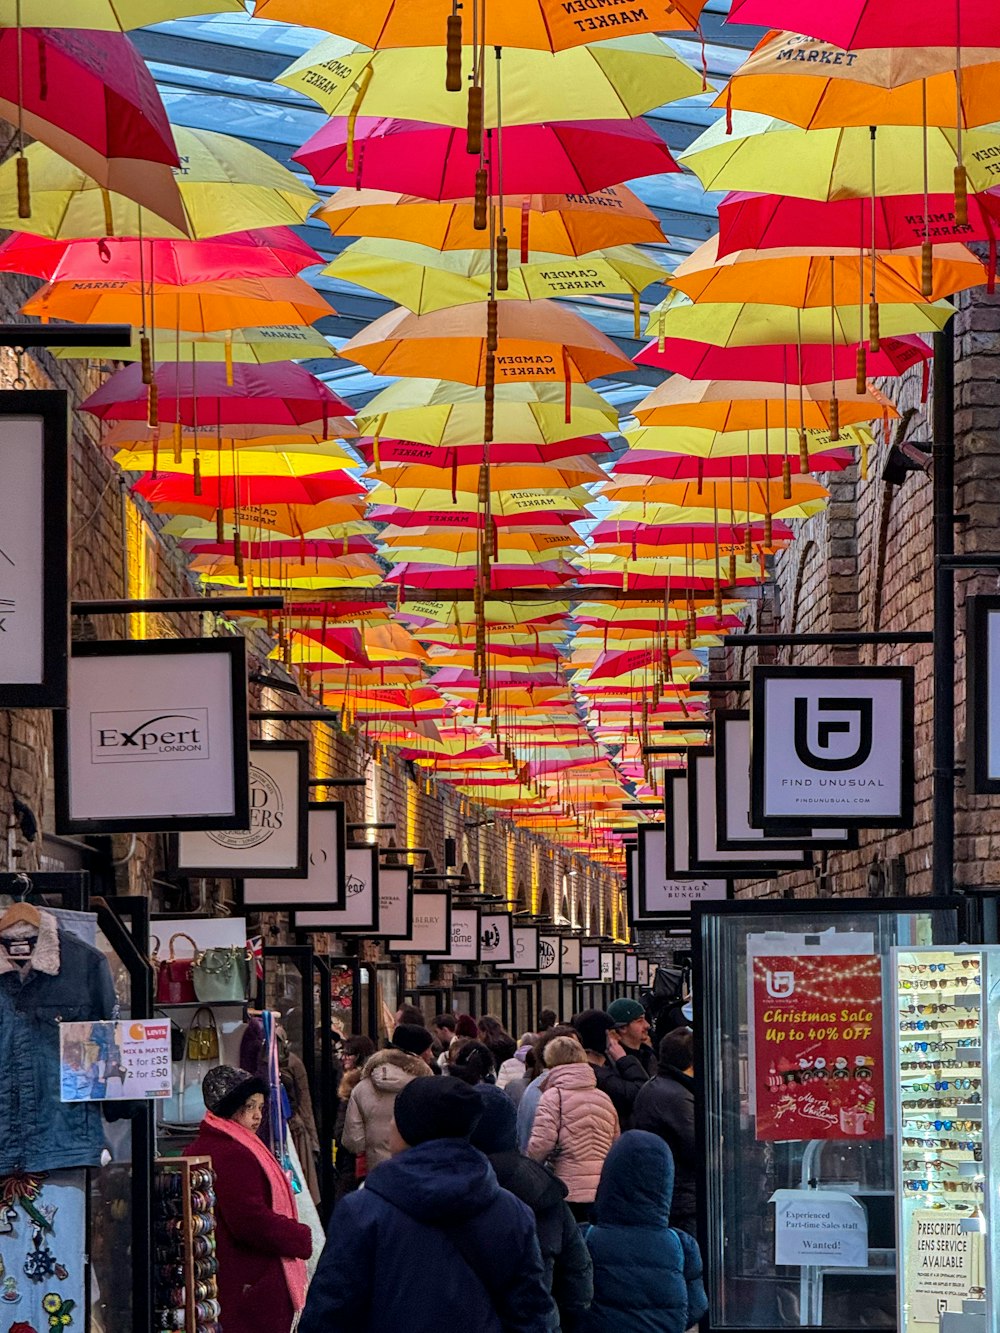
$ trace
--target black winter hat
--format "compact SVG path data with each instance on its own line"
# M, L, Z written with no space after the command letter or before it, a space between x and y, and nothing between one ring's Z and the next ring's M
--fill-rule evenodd
M403 1140L412 1147L434 1139L468 1139L476 1127L482 1113L482 1103L475 1090L459 1080L417 1078L408 1083L397 1096L394 1106L394 1117L397 1129Z
M500 1088L487 1084L481 1084L476 1089L476 1094L480 1098L482 1115L472 1135L472 1145L487 1155L513 1151L517 1148L516 1133L516 1109L514 1103Z
M267 1098L269 1090L268 1085L263 1079L252 1075L241 1069L226 1065L221 1065L208 1070L202 1082L202 1093L207 1109L221 1118L229 1118L245 1104L254 1094L259 1093Z
M415 1056L420 1056L432 1046L434 1040L432 1034L425 1028L415 1024L404 1023L399 1025L394 1029L391 1042L391 1047Z
M572 1025L576 1030L584 1049L597 1053L604 1054L607 1046L607 1034L614 1026L614 1022L604 1010L590 1009L573 1016Z

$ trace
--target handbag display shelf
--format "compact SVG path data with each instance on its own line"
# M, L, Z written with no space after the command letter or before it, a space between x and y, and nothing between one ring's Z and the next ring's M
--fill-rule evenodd
M221 1316L218 1298L214 1174L209 1156L156 1159L154 1177L154 1327L157 1333L219 1333Z

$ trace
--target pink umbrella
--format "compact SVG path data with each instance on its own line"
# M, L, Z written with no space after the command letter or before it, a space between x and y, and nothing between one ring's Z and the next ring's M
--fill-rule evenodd
M431 526L466 530L483 528L483 517L474 511L444 510L410 510L391 505L378 505L372 507L368 514L369 520L375 522L390 522L399 526ZM492 519L496 527L528 525L545 526L565 526L582 517L578 510L558 511L552 510L543 512L506 515L501 518L494 515Z
M292 155L321 184L385 189L437 200L462 199L474 196L480 158L465 152L466 130L402 119L359 118L355 125L353 166L347 166L348 117L334 117ZM502 131L503 187L505 194L588 193L635 178L680 170L662 139L646 121L640 119L576 121L505 127ZM487 147L497 131L486 131Z
M218 426L244 423L296 427L319 422L333 428L335 418L349 417L353 409L304 367L292 362L277 362L269 364L234 364L232 384L227 384L225 365L217 364L162 363L155 368L161 421ZM141 363L136 362L112 375L80 408L103 421L147 421L149 386L143 383Z
M827 248L868 246L872 244L872 201L864 198L824 202L779 195L727 192L719 206L719 257L742 249ZM968 196L968 225L955 222L953 195L930 195L926 201L931 244L959 241L987 240L991 247L990 271L995 268L996 235L1000 234L1000 188ZM874 244L877 249L904 249L919 246L925 240L925 205L923 195L899 195L876 197Z
M744 477L758 478L781 476L785 457L777 452L768 455L758 454L747 456L706 458L658 451L630 450L615 464L615 474L636 474L668 480L693 478ZM853 450L841 447L809 455L810 470L814 473L843 471L857 460ZM798 440L794 444L794 471L799 472Z
M821 344L791 345L780 344L745 347L721 347L701 342L666 338L661 349L658 340L651 341L635 358L636 363L674 372L695 379L731 379L794 385L819 383L832 378L845 380L855 374L857 355L855 346L829 347ZM899 376L913 366L923 363L925 397L928 366L932 354L928 345L915 335L882 339L878 353L867 350L866 373L870 376Z
M475 566L457 568L439 565L405 562L393 566L385 581L408 587L457 589L474 587L478 580L478 571ZM570 581L573 575L573 569L561 562L557 564L513 565L490 564L491 587L494 591L516 587L556 587Z
M644 545L710 544L717 541L723 545L744 543L747 525L734 526L723 524L717 530L714 524L684 524L650 525L634 522L618 522L607 520L596 525L591 535L595 542L624 542L633 540ZM783 521L776 519L772 521L772 544L793 540L795 535L792 529ZM750 523L750 535L752 543L762 543L765 537L765 526L762 522Z
M909 47L932 47L945 46L1000 47L1000 9L994 0L909 0L817 0L804 5L801 0L733 0L728 21L809 34L848 50L886 46Z
M517 463L542 464L568 457L609 453L612 446L601 436L585 436L549 443L490 443L489 448L490 463ZM393 462L425 464L445 468L482 463L486 445L474 443L452 447L441 447L417 442L379 439L379 455L381 464ZM355 447L369 465L374 461L374 441L370 436L354 441Z
M187 225L172 169L180 163L167 115L150 70L124 33L51 28L0 28L0 114L22 133L43 142L110 191L121 193L187 232Z
M366 536L354 535L345 539L256 541L244 542L242 549L244 557L253 561L281 560L305 563L308 559L339 558L347 554L378 554L374 543ZM181 548L194 555L210 555L227 557L232 554L232 543L203 540L195 538L184 538L177 543Z
M283 276L300 273L304 268L324 263L324 258L288 227L279 226L197 240L114 238L55 240L27 233L16 232L0 245L0 271L26 274L46 280L105 281L110 276L125 282L144 281L176 286L205 281L233 280L249 276Z

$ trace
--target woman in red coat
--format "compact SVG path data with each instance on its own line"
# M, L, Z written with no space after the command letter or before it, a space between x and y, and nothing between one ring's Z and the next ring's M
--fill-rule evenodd
M311 1230L297 1221L293 1192L281 1167L257 1135L268 1089L264 1081L230 1065L210 1069L202 1082L207 1111L195 1140L184 1152L189 1156L210 1156L216 1175L218 1280L221 1324L226 1333L289 1333L304 1304L306 1284L305 1260L312 1254Z

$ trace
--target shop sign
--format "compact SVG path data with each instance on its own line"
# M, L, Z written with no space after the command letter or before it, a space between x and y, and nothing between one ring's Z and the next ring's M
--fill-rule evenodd
M476 907L453 907L451 917L451 948L447 954L432 959L433 961L478 962L480 950L480 909Z
M913 669L906 667L860 668L764 667L753 668L751 684L751 825L765 829L771 824L799 824L808 827L910 827L913 819Z
M627 954L625 957L625 979L626 983L638 983L638 960L635 955Z
M616 982L624 982L626 978L625 954L620 951L615 951L613 957L613 980Z
M343 908L295 912L295 928L304 930L323 931L349 929L370 931L375 925L379 887L379 848L371 844L345 847L344 863Z
M173 868L180 875L234 877L256 876L304 878L308 875L308 743L299 742L252 741L250 745L250 822L246 828L180 833L176 840Z
M480 961L484 963L510 963L513 959L512 923L511 915L505 912L482 912L480 923Z
M688 838L686 805L687 779L680 775L665 783L666 824L639 825L638 834L638 922L651 921L688 912L694 902L724 899L729 896L729 883L722 877L694 875L690 870L687 859Z
M598 982L602 979L602 950L596 945L581 944L581 954L579 979L583 981Z
M614 974L615 970L615 955L613 951L607 950L600 950L600 981L606 983L612 982L615 978Z
M561 974L565 977L578 977L581 970L581 941L576 938L562 938L561 943Z
M539 955L538 972L542 975L560 975L560 940L558 936L542 934L539 938Z
M311 909L343 911L346 905L346 882L345 865L346 847L344 802L338 801L309 804L307 808L308 836L308 875L303 879L290 879L277 877L245 878L242 882L242 902L245 907L303 911Z
M649 963L647 959L638 958L637 975L638 984L642 987L648 987L650 983L649 978Z
M114 832L246 829L250 826L246 645L241 637L192 640L82 642L74 645L70 662L68 711L54 713L56 768L56 820L59 833L107 834Z
M539 962L539 928L535 926L525 926L513 925L512 930L513 962L499 965L499 970L534 972L538 970Z
M975 596L969 598L967 604L966 644L968 668L966 727L966 745L968 752L967 777L971 791L977 794L995 794L1000 792L1000 596Z
M87 1101L136 1100L167 1098L172 1094L170 1023L167 1018L102 1021L64 1022L59 1024L61 1101L74 1103Z
M911 1321L937 1327L944 1311L963 1311L963 1301L970 1299L976 1281L975 1268L982 1263L982 1232L962 1229L969 1224L969 1212L927 1208L915 1211L911 1216L907 1243L906 1288L903 1294Z
M689 751L687 780L688 864L691 870L731 879L770 875L792 870L808 868L811 863L811 854L801 847L790 849L772 846L768 839L762 837L755 847L734 851L720 848L717 813L717 784L726 781L718 765L714 749L703 747Z
M68 597L68 399L62 391L9 390L0 392L0 452L4 481L0 495L0 708L65 708L67 704L67 675L69 644Z
M362 934L367 938L375 937L400 939L407 938L412 934L412 869L407 866L390 866L381 864L378 871L378 881L376 923L371 929L358 932L344 930L344 934Z
M868 1233L867 1216L863 1207L852 1195L836 1190L805 1190L783 1189L775 1192L770 1201L775 1204L775 1264L796 1266L866 1268L868 1264Z
M884 1076L881 962L874 954L814 953L807 956L751 955L752 975L753 1068L756 1139L770 1141L833 1139L881 1139L885 1135Z
M451 903L449 890L425 890L412 893L412 933L407 939L390 939L387 947L391 953L444 954L449 950L451 935Z

